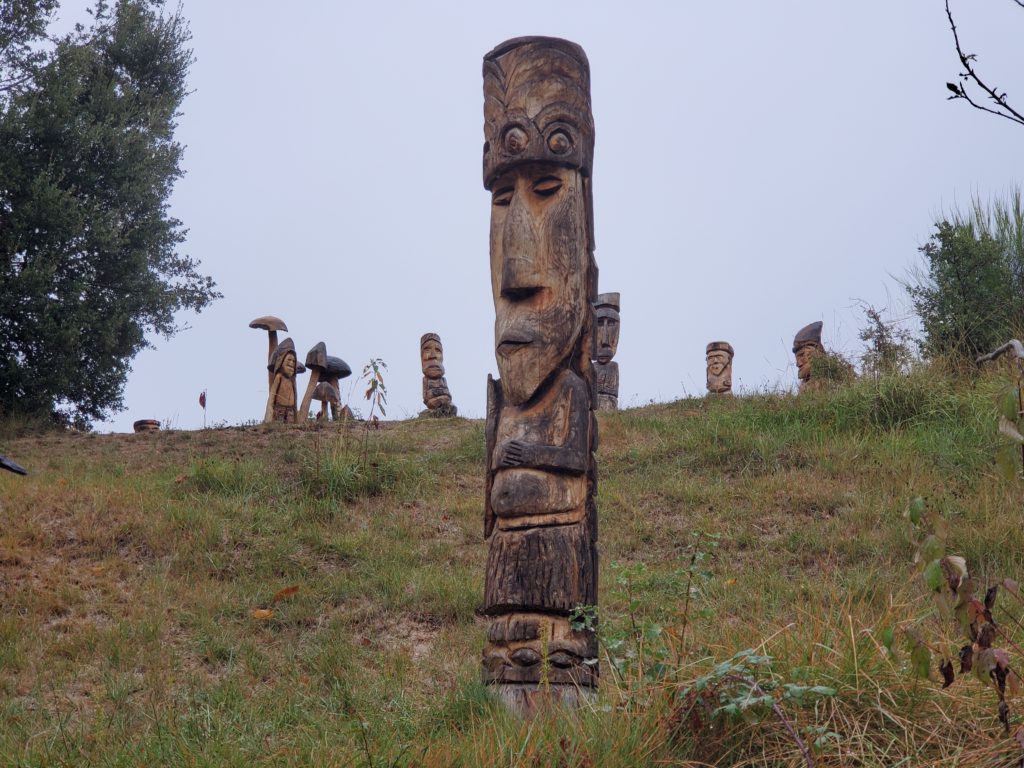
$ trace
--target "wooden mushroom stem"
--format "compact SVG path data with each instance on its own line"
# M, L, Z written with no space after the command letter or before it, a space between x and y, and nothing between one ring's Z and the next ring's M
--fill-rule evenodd
M269 365L278 346L278 336L276 330L269 330L268 333L269 344L268 357L268 365ZM273 386L274 372L271 368L268 372L268 389Z
M298 414L303 424L308 418L308 414L312 399L314 390L319 381L320 371L320 367L313 367L308 384L299 409Z

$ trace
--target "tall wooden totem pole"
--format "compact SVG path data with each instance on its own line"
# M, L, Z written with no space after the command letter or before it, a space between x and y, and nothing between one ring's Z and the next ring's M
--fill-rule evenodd
M529 715L542 699L576 703L592 693L597 683L597 644L593 629L572 630L569 615L576 606L594 606L597 601L596 417L591 365L597 278L594 250L591 178L594 138L587 56L579 45L555 38L525 37L504 42L484 57L484 187L491 192L490 259L495 318L495 350L500 379L488 378L485 538L490 539L483 610L491 619L483 656L483 676L512 710Z

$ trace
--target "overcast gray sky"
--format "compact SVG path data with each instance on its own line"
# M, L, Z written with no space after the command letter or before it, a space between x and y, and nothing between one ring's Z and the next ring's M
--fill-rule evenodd
M428 330L442 335L449 386L462 415L483 417L485 375L496 371L488 267L489 195L482 189L482 55L503 39L528 34L561 36L582 44L590 59L596 133L594 188L600 290L622 293L620 406L627 407L704 392L704 345L725 339L735 346L734 385L740 391L790 387L796 377L789 346L797 328L823 319L827 345L856 357L860 299L882 307L901 297L898 285L940 212L1003 193L1020 181L1024 128L946 100L945 85L959 70L941 0L666 2L380 2L184 0L196 57L177 135L187 147L171 210L191 230L184 247L217 282L225 297L201 315L182 315L190 329L136 357L125 394L126 411L97 428L129 432L133 419L156 418L182 429L203 425L197 395L206 388L210 423L260 420L266 402L266 334L246 327L259 314L284 318L301 355L321 339L357 373L371 356L387 362L388 418L411 417L422 409L418 338ZM1024 105L1024 11L1008 0L954 0L962 40L992 79ZM62 23L84 20L84 0L64 0ZM366 413L360 390L345 380L341 395Z

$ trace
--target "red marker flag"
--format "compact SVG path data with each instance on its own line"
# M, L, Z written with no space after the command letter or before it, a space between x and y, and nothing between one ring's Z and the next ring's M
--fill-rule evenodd
M206 391L204 390L199 397L199 403L202 408L206 409Z

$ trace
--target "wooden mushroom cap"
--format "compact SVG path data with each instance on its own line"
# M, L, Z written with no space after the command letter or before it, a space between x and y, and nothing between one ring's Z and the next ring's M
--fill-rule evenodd
M140 419L133 422L133 428L136 433L152 431L159 431L160 427L160 421L155 419Z
M321 341L312 347L307 354L305 361L305 366L310 369L318 369L322 371L326 370L328 357L326 351L326 347L325 342Z
M326 360L326 366L325 373L327 378L333 378L342 379L351 375L352 371L348 364L339 357L327 355Z
M338 390L328 382L322 381L317 384L312 395L313 400L339 403L340 397Z
M277 317L268 315L257 318L249 323L249 327L251 328L269 331L289 331L284 321Z

